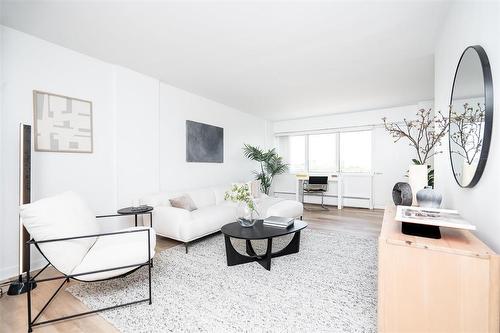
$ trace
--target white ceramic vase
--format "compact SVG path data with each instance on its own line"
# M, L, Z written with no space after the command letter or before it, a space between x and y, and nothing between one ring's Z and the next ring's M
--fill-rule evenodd
M440 192L436 190L432 189L432 187L428 186L427 187L417 192L416 196L419 207L434 208L440 208L442 200L442 196Z
M415 206L417 205L417 200L416 195L418 191L425 188L428 184L428 170L427 165L410 165L409 170L409 182L412 192L412 205Z

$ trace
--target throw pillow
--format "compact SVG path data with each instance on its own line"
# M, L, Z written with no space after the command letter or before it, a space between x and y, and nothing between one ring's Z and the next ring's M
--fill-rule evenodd
M253 180L245 183L232 183L232 186L237 185L239 186L246 185L249 191L252 198L256 199L260 197L261 197L262 192L260 190L260 181L258 180Z
M260 181L258 180L254 180L247 182L247 184L250 190L250 192L253 198L256 199L260 197L261 196L260 185Z
M196 205L195 204L189 195L183 195L181 196L169 199L171 206L174 207L184 209L189 211L193 211L197 209Z

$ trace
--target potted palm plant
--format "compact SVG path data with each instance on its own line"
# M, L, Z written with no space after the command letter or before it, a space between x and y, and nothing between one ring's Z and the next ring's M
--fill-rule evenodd
M254 161L259 162L260 166L260 170L254 171L256 180L260 180L261 191L268 195L272 185L273 178L277 175L285 173L288 169L288 166L278 154L274 148L266 151L256 146L245 144L243 148L244 156Z

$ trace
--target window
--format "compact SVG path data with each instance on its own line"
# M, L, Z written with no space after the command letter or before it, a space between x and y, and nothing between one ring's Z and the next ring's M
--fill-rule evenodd
M341 172L371 172L371 131L360 131L358 132L346 132L340 133L340 164Z
M309 172L312 173L329 173L337 171L337 166L336 141L337 134L333 133L326 134L310 135L309 134L308 143L309 152L308 150Z
M301 136L291 136L281 137L279 143L279 149L280 153L284 159L289 165L289 173L298 173L306 171L306 136Z
M371 155L372 147L371 143L372 131L365 130L365 131L316 134L283 136L279 137L278 142L279 153L289 165L289 174L299 173L328 174L339 172L371 172Z

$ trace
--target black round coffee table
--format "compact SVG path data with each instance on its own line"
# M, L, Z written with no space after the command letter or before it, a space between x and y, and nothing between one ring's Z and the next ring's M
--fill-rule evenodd
M237 222L226 224L221 228L221 232L224 234L226 251L227 265L232 266L246 263L256 261L269 271L271 267L271 258L278 257L299 252L300 240L300 233L302 229L306 228L308 224L301 220L295 220L293 225L288 228L281 228L265 226L262 220L258 220L253 227L243 227ZM276 253L272 253L272 238L282 236L293 233L295 235L287 246ZM267 238L267 247L265 255L257 255L252 246L251 240L261 240ZM230 240L231 237L246 240L246 251L248 256L243 255L235 250Z

